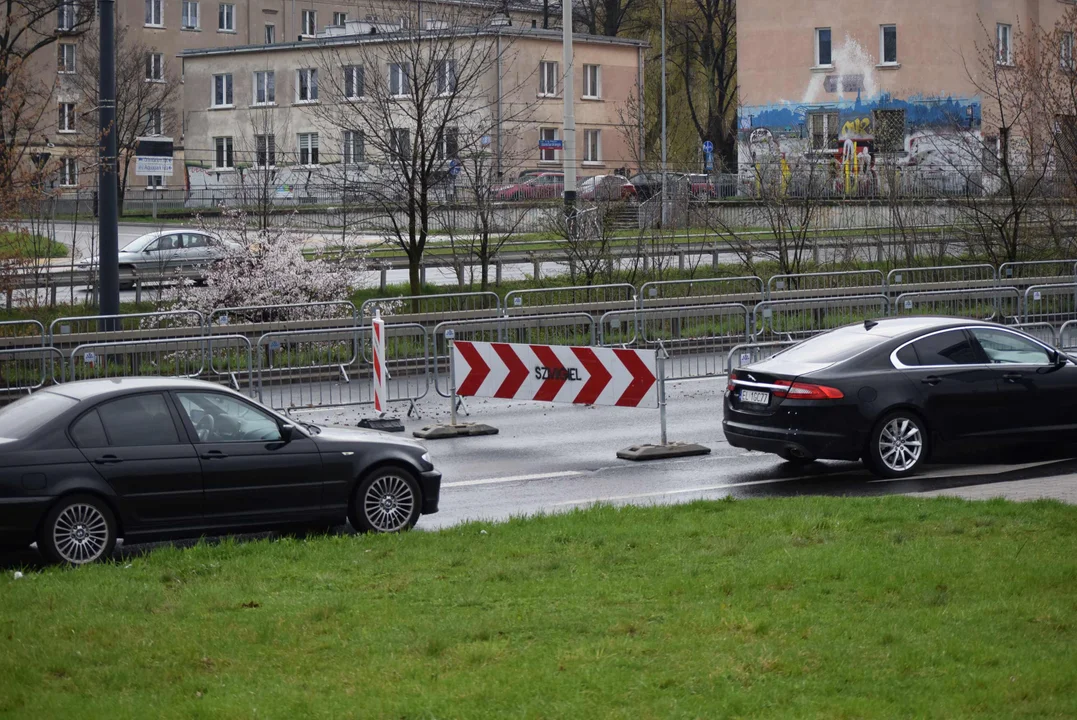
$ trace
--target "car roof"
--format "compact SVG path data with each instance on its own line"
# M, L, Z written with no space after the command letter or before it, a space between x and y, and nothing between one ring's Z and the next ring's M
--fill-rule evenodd
M233 391L220 385L199 380L175 378L126 377L122 378L96 379L71 382L43 389L39 392L56 394L80 401L103 396L125 394L131 392L158 390L196 390L200 391L213 390L233 393Z
M993 323L971 319L940 316L912 316L908 317L884 318L870 320L871 327L867 329L871 333L895 338L928 330L943 329L951 327L963 327L971 325L993 326ZM866 327L866 323L858 323L847 327Z

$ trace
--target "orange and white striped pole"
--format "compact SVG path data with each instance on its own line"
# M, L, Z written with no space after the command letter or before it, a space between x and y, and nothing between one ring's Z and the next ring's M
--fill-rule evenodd
M377 310L372 322L373 328L373 339L372 343L374 372L373 381L374 410L382 417L387 411L386 403L387 399L387 373L385 365L385 324L380 315L380 310Z

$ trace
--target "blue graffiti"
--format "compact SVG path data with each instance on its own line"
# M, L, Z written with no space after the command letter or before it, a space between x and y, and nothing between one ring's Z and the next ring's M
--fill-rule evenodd
M953 127L957 125L978 129L981 119L981 102L978 98L931 97L915 95L905 99L895 98L887 92L865 102L858 94L855 100L808 104L781 103L762 106L745 106L739 109L740 130L747 132L758 127L785 134L800 133L806 121L806 113L815 110L838 110L840 122L862 117L874 110L905 110L907 127L911 130L924 128Z

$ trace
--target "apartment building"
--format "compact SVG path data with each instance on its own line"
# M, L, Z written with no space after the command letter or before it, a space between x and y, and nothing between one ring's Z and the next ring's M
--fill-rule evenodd
M514 27L529 27L542 19L542 7L526 0L509 2L482 0L359 0L353 3L324 0L116 0L117 27L124 29L127 44L140 43L146 45L145 82L159 82L168 76L185 85L180 54L185 51L257 46L293 45L311 41L330 28L343 28L347 22L359 20L402 27L441 27L453 23L485 21L496 15ZM96 23L80 24L78 0L59 6L56 20L58 40L52 53L47 49L34 55L34 77L55 78L51 100L56 110L45 114L46 121L36 134L35 152L45 151L61 159L55 184L62 188L94 183L92 147L96 140L97 119L90 102L80 94L76 77L93 45L87 37L98 32ZM146 133L172 137L177 145L175 176L148 179L149 185L176 186L183 182L181 167L190 138L183 110L183 92L173 93L174 111L146 117Z
M788 162L812 153L867 160L885 152L908 166L937 167L960 162L968 155L959 149L969 142L995 144L999 135L969 73L977 73L977 52L996 52L999 66L1012 65L1018 36L1035 28L1051 28L1073 4L1064 0L823 0L758 0L738 5L738 69L742 104L739 110L739 155L742 169L761 159L782 157Z
M462 146L481 147L490 154L490 167L507 179L523 168L562 167L561 150L540 147L540 140L561 140L565 84L560 31L494 25L478 28L403 32L356 22L320 35L315 43L295 42L272 45L185 51L181 56L184 67L184 113L187 128L186 169L190 189L235 188L250 169L274 168L274 182L283 189L313 184L344 167L353 177L371 179L384 169L388 148L372 142L371 133L384 137L380 114L392 124L393 142L408 143L416 131L414 101L408 88L410 70L397 52L402 44L440 43L445 59L444 87L456 88L457 78L470 74L473 86L461 89L460 103L470 103L458 116L459 126L447 128L442 159L449 164ZM644 42L578 34L574 40L575 69L573 78L579 170L583 174L601 174L636 165L631 149L638 145L642 124L636 113L629 117L630 98L639 92L643 76ZM356 113L354 106L385 101L387 94L392 104L380 112ZM488 58L481 72L463 68L464 56ZM458 60L445 43L460 43ZM337 119L350 111L353 124Z

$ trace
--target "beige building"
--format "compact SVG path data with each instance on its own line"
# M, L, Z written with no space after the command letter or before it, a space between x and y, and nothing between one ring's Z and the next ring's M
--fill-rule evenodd
M1001 66L1011 63L1022 32L1052 27L1073 4L1060 0L871 0L757 0L738 4L738 67L741 103L739 113L741 166L762 154L780 154L788 159L806 151L843 153L899 153L908 164L931 166L955 161L939 136L966 134L989 143L998 136L968 74L976 68L977 48L995 49Z
M564 78L560 31L500 26L440 31L402 32L365 23L349 23L345 30L328 32L315 41L184 52L184 108L188 182L192 191L219 188L225 198L229 189L244 183L244 173L272 166L276 183L291 198L292 188L321 186L343 176L375 183L385 168L391 144L415 140L418 120L432 122L407 91L407 74L416 75L416 93L427 103L439 103L444 88L456 88L458 106L445 128L441 159L446 163L472 152L487 152L494 177L511 178L522 168L562 168L561 150L540 148L540 140L562 140ZM641 128L639 116L629 116L630 98L638 93L642 80L644 44L638 41L579 35L574 38L574 78L578 167L582 175L604 174L636 165L632 149L638 146ZM438 59L430 59L417 48L428 46Z
M508 9L508 19L515 28L541 22L542 8L526 2L497 3L484 0L375 0L352 2L306 0L116 0L117 26L126 30L128 44L139 42L147 46L146 79L169 76L184 84L180 54L186 50L306 43L333 26L342 26L348 21L369 20L406 27L436 27L442 24L485 20ZM35 132L34 152L45 151L71 160L60 163L57 184L62 187L93 184L94 180L92 147L96 139L97 118L86 98L80 96L75 78L91 49L87 47L86 35L98 32L96 23L80 24L74 3L60 9L56 21L58 37L56 45L34 55L33 77L54 79L48 102L55 106ZM183 91L174 94L175 113L166 113L164 122L148 123L151 132L174 138L177 150L174 176L158 179L165 186L182 186L184 150L189 141L183 114Z

